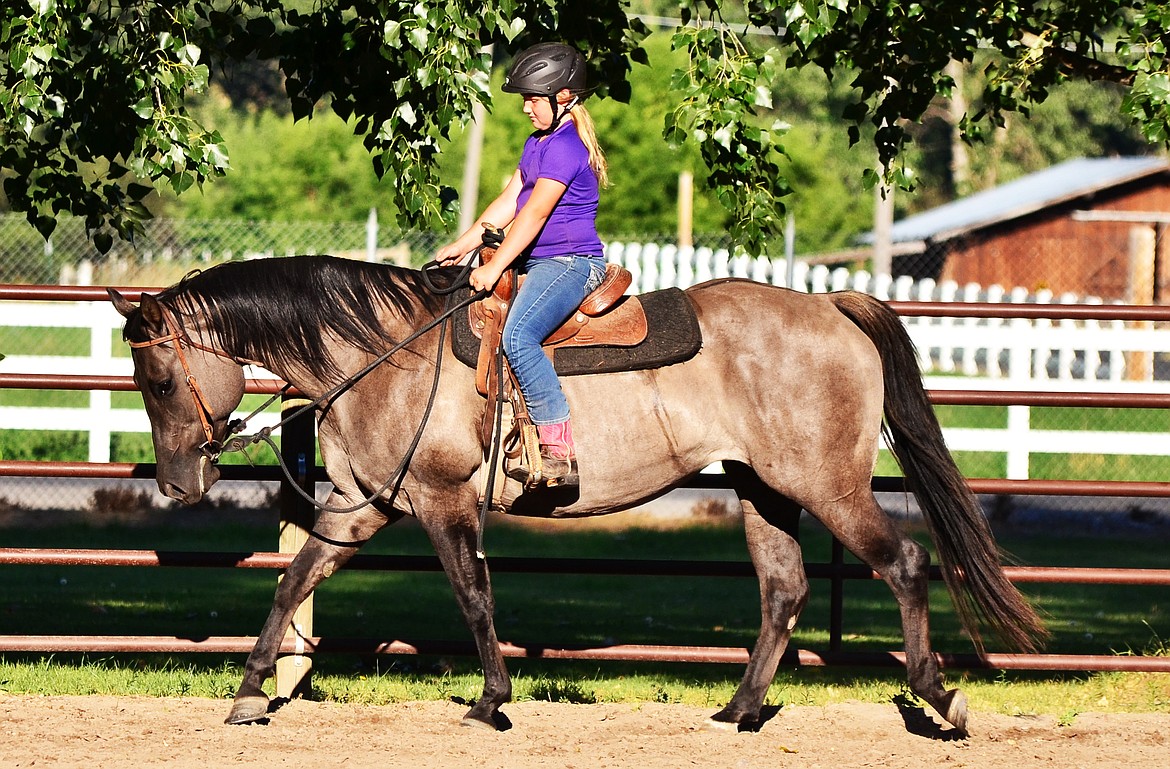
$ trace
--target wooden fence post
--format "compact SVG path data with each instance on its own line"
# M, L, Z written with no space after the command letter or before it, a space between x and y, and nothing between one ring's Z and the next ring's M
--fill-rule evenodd
M293 638L297 646L296 652L278 657L275 676L276 697L289 699L307 694L311 683L311 658L304 653L304 639L313 636L313 597L311 594L294 613L292 625L286 633L286 638ZM316 454L315 443L315 412L309 411L281 427L281 457L297 480L297 485L312 497L316 486L312 480ZM279 553L297 553L305 543L314 524L316 509L294 489L286 478L281 481L280 498ZM282 417L307 404L307 399L285 395L281 403Z

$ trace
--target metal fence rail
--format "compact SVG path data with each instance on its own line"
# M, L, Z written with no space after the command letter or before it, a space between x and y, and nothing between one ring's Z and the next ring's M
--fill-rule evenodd
M251 568L284 569L294 554L172 551L0 548L0 565ZM491 564L494 573L648 576L752 577L751 564L737 561L494 557ZM255 637L215 637L199 638L127 636L0 635L0 650L50 653L85 652L247 653L255 643ZM617 644L600 647L563 647L540 643L500 644L505 656L550 659L746 663L749 649L733 647ZM937 654L943 667L1038 670L1170 672L1170 658L1133 656L1046 654ZM387 640L327 637L288 639L281 651L295 656L308 653L455 654L473 656L477 653L472 642ZM1046 567L1005 567L1008 578L1017 583L1041 583L1170 586L1170 570L1146 569ZM840 617L835 612L830 631L830 651L790 650L784 658L785 664L889 666L905 664L900 652L849 652L840 650ZM435 556L357 555L344 568L362 571L442 571ZM863 565L835 562L805 564L806 576L834 581L880 579L879 575ZM931 568L931 580L942 579L938 567Z
M0 564L40 565L183 566L282 569L291 561L291 552L255 553L192 553L175 551L69 550L2 548ZM0 652L247 652L256 639L250 637L32 636L0 635ZM493 572L745 577L753 574L748 562L492 558ZM843 547L836 545L831 563L806 564L807 575L832 582L829 651L791 650L784 661L802 665L903 665L904 657L898 652L842 652L842 590L845 580L872 580L878 576L865 566L844 563ZM501 645L504 655L561 659L747 662L747 648L621 645L593 648L561 648L533 643ZM940 664L951 667L1044 670L1116 670L1170 672L1170 658L1095 655L991 654L984 656L939 654ZM903 314L962 316L969 311L982 317L1092 317L1101 319L1170 320L1170 307L991 305L920 303L890 303ZM990 405L1066 405L1108 407L1163 408L1170 406L1170 395L1147 393L1077 393L949 390L930 393L934 403ZM985 494L1156 497L1170 498L1170 483L970 479L972 491ZM313 637L310 624L304 636L287 638L284 651L295 656L315 652L475 654L471 643ZM1134 569L1008 568L1006 572L1016 582L1101 584L1170 585L1170 570ZM0 461L0 476L112 478L153 478L154 465L143 463L26 462ZM131 390L130 377L103 377L0 374L0 387ZM345 568L438 571L436 557L357 555ZM101 289L57 289L53 287L19 287L24 299L105 299ZM223 478L230 480L280 480L278 467L222 466ZM314 457L313 437L286 433L281 450ZM728 488L723 476L705 474L689 483L692 488ZM901 478L882 477L874 479L875 490L903 491ZM253 380L249 392L274 392L276 382ZM327 479L320 469L310 466L305 487ZM282 504L282 514L306 503L290 493ZM141 289L127 289L124 293L133 299ZM292 689L278 681L278 690Z

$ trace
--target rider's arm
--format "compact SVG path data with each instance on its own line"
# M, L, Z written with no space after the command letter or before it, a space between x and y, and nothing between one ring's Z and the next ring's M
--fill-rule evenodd
M517 169L501 192L484 210L471 226L453 242L440 248L436 253L436 260L443 264L451 264L459 261L468 253L481 244L484 224L490 224L501 229L506 227L514 220L517 200L522 186L520 173Z
M532 193L522 209L517 213L507 234L490 262L477 268L471 273L470 282L473 290L491 289L510 265L537 237L567 188L563 182L541 177L537 180Z

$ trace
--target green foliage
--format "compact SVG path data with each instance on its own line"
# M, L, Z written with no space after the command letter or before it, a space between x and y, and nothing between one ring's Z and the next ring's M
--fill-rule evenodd
M365 149L353 135L353 123L324 119L295 122L270 110L251 114L216 103L205 106L202 112L215 122L233 152L233 174L205 188L200 195L166 195L167 207L177 209L186 220L311 221L364 221L371 207L377 208L381 217L394 217L393 183L379 181Z
M783 207L777 200L789 192L788 181L780 174L779 156L784 150L776 143L789 127L779 120L766 127L760 127L757 112L771 107L770 83L778 70L772 52L757 54L746 47L745 42L726 25L701 25L682 28L674 37L674 47L688 51L688 69L677 72L672 84L682 98L666 119L664 135L674 146L694 141L710 171L708 178L723 206L734 214L730 233L751 254L763 253L769 240L783 231ZM715 21L723 21L716 13Z
M230 167L225 137L192 108L193 98L207 89L211 71L251 62L280 62L290 113L299 120L329 109L361 136L377 176L387 178L396 215L404 229L452 221L454 193L438 172L442 143L469 120L474 107L490 101L488 42L507 53L537 41L561 38L587 52L599 94L625 102L631 98L630 63L647 61L643 26L619 0L582 3L565 0L340 0L328 3L220 0L93 2L89 0L31 0L3 4L0 14L0 163L8 202L47 236L64 212L83 217L99 250L109 249L113 234L133 235L150 214L143 201L153 186L182 192L226 173ZM747 4L708 0L650 4L660 14L675 9L685 23L674 31L675 45L687 54L673 80L678 92L663 127L667 141L692 147L736 237L753 253L780 236L784 201L792 186L779 142L788 127L771 112L772 87L780 72L810 68L849 79L839 116L848 142L872 144L887 180L911 186L914 178L905 150L936 102L955 86L947 64L984 57L986 80L961 128L971 141L994 134L1014 112L1028 117L1061 84L1071 80L1117 83L1120 110L1150 142L1165 143L1170 136L1170 89L1165 42L1170 2L1028 3L903 3L890 0L760 0ZM876 184L881 171L866 163L860 176Z
M0 166L11 171L4 179L4 191L14 209L25 211L29 220L46 238L55 229L56 217L64 211L83 217L100 251L108 250L113 240L107 225L122 236L134 233L149 213L141 202L152 188L139 182L166 183L179 192L223 173L229 164L220 136L188 115L185 100L206 87L209 75L208 59L231 48L234 55L249 55L256 46L243 41L272 24L263 16L277 4L271 1L232 5L213 13L212 3L180 3L126 2L114 7L81 0L36 0L24 3L6 3L0 13L0 41L6 54L0 65Z

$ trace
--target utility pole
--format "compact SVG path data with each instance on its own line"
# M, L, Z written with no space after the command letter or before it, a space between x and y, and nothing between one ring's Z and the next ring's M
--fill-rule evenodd
M678 248L693 246L693 175L691 171L680 171L678 179Z
M963 91L964 81L964 69L962 63L952 59L944 71L955 82L948 102L948 119L950 124L951 142L951 153L950 166L952 186L956 195L960 197L969 194L971 181L970 160L967 145L961 138L960 125L967 112L968 105Z
M481 160L484 134L485 110L482 104L477 101L472 106L472 122L469 129L467 149L460 190L460 204L459 233L464 232L473 224L478 213L478 194ZM490 61L494 47L490 44L483 49Z
M873 269L874 275L892 275L892 229L894 214L894 187L884 184L884 173L880 172L879 181L875 188Z

